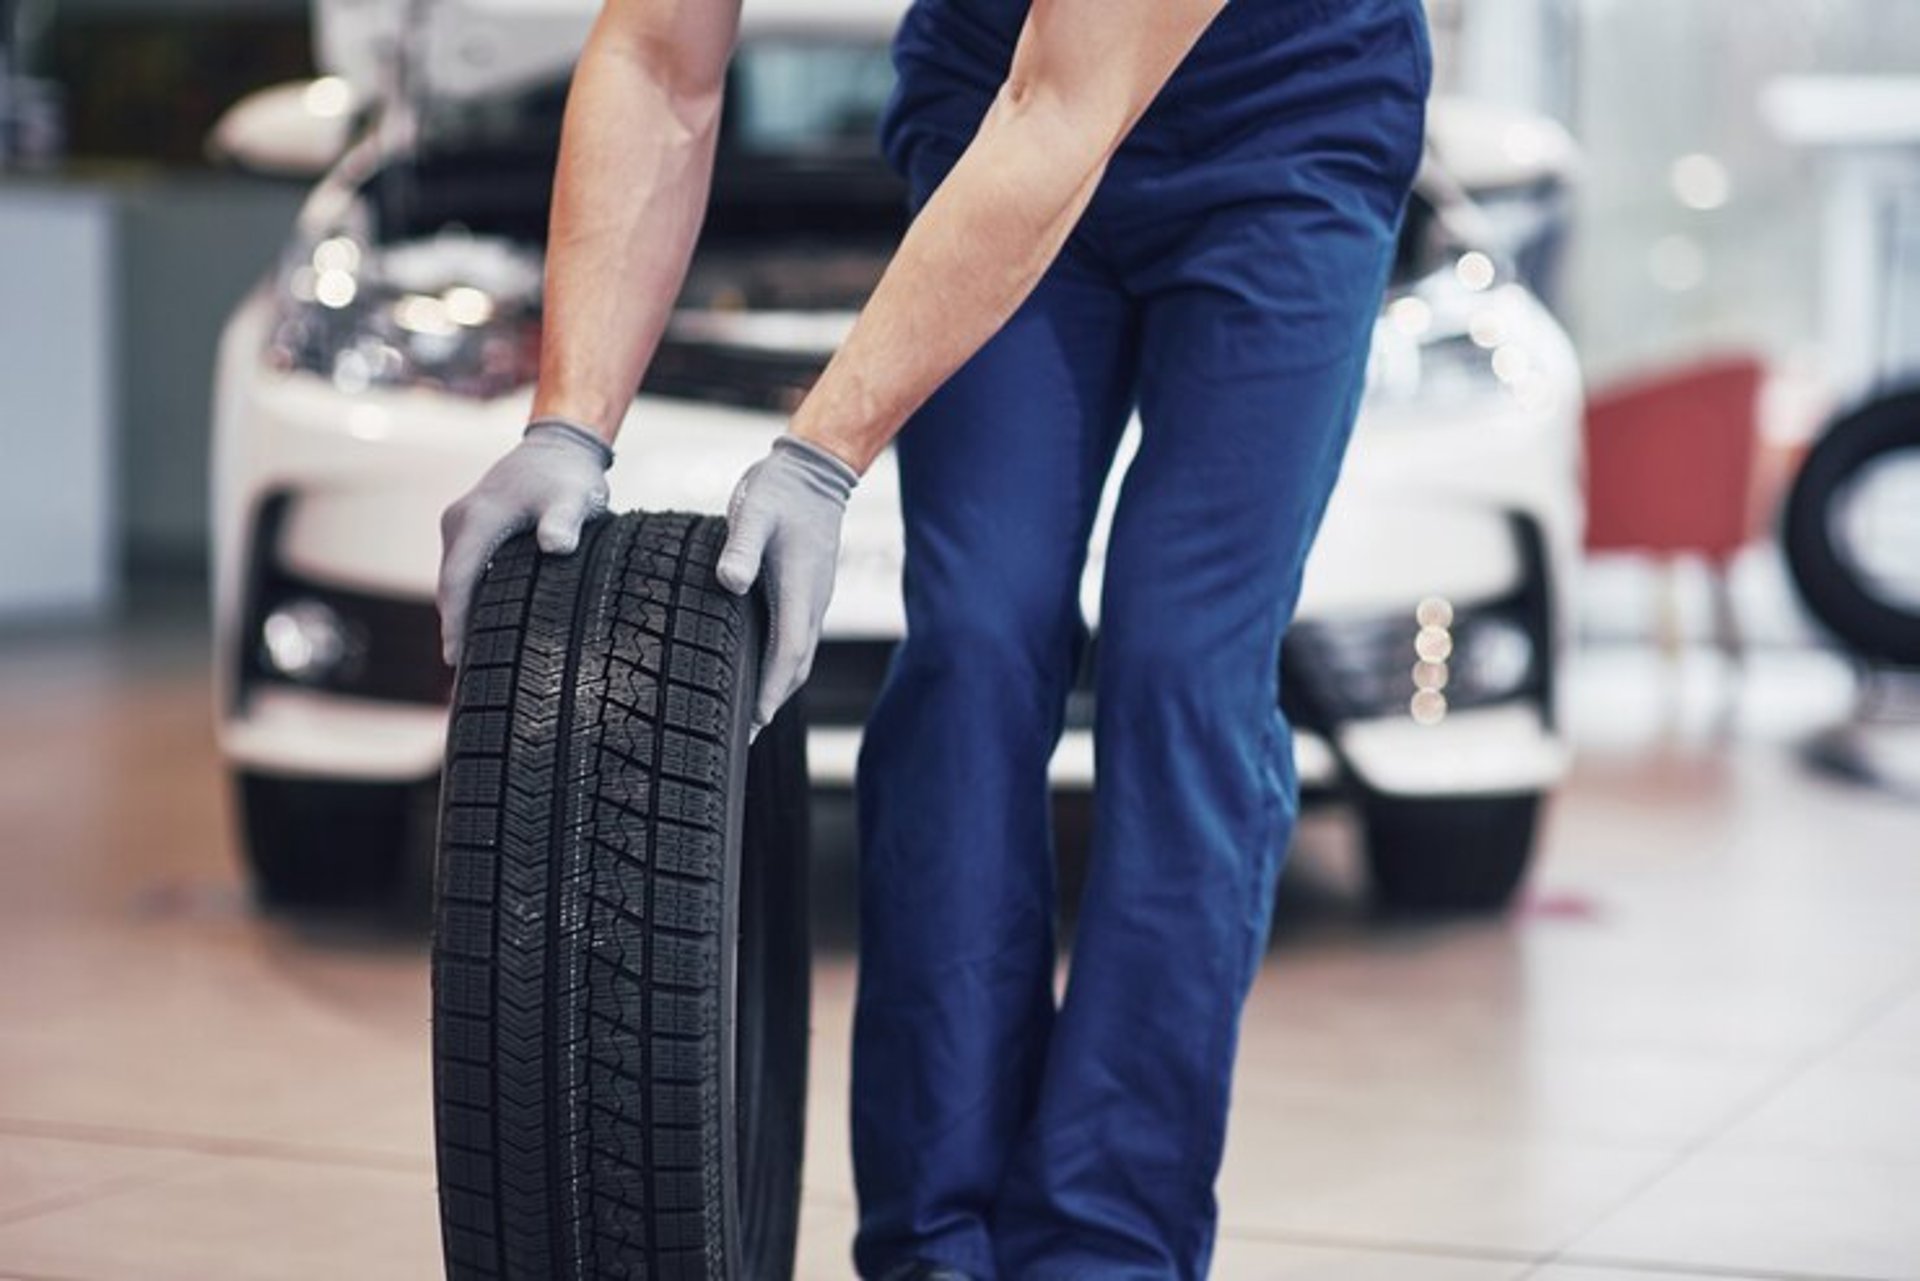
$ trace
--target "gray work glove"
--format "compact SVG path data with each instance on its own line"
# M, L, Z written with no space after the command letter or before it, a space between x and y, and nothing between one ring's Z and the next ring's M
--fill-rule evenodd
M721 586L736 594L746 594L764 567L769 616L750 741L807 678L833 587L844 508L860 473L829 451L787 434L776 438L768 455L745 472L732 494L727 515L730 530L716 568Z
M526 426L521 442L491 466L473 489L445 510L441 518L443 554L436 596L442 627L443 656L450 667L458 663L474 588L489 560L508 538L533 526L540 551L552 554L570 554L578 545L583 524L608 508L608 490L605 474L613 459L612 448L585 427L557 419L538 419Z

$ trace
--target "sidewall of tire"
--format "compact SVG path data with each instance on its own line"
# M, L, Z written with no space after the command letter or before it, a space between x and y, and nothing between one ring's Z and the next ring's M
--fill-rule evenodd
M803 692L789 702L755 740L750 756L742 843L739 954L743 985L738 1011L742 1026L735 1132L739 1160L741 1277L784 1279L793 1275L798 1226L798 1199L790 1193L798 1185L804 1152L810 1030L809 878L811 857L807 724Z
M1920 666L1920 612L1893 608L1867 591L1833 536L1833 504L1866 466L1889 453L1920 449L1920 390L1908 390L1877 399L1842 417L1813 445L1788 495L1781 535L1789 568L1805 602L1822 625L1863 658L1905 666Z
M362 781L275 775L242 770L235 773L230 781L238 837L257 897L267 906L288 909L369 907L394 901L416 866L428 860L432 782Z
M1369 794L1360 804L1374 907L1389 913L1471 914L1496 912L1508 905L1524 880L1536 844L1543 797L1535 792L1496 796L1415 798Z

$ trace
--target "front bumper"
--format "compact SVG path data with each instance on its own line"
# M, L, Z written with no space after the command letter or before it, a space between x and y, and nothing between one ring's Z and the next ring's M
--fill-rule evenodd
M228 761L241 769L274 775L379 782L416 782L437 776L442 765L448 716L444 707L360 698L287 686L259 688L252 694L243 713L228 720L223 729L222 746Z
M415 392L343 397L314 377L269 374L248 363L257 347L257 312L243 307L224 344L216 468L216 641L221 745L235 764L265 772L371 779L421 779L440 769L448 674L433 652L438 623L431 601L439 557L438 516L515 440L528 408L522 396L484 404ZM1333 698L1332 679L1299 654L1281 660L1301 782L1310 793L1346 788L1417 796L1507 794L1549 789L1568 766L1554 677L1563 647L1578 534L1576 392L1556 403L1405 424L1362 419L1308 565L1291 645L1320 626L1403 626L1408 653L1386 652L1369 676L1385 693L1373 698ZM885 454L857 488L844 530L840 572L810 693L812 773L824 785L852 782L863 714L902 626L897 478ZM614 507L722 511L733 483L783 425L775 414L643 397L636 402L611 479ZM1416 605L1437 596L1466 617L1483 608L1519 609L1534 645L1538 671L1510 697L1455 706L1436 724L1420 724L1407 714ZM272 601L307 592L341 599L371 621L370 683L336 690L285 682L260 666L259 626ZM1093 781L1089 694L1082 688L1051 768L1056 785L1083 788ZM1129 430L1092 541L1081 605L1096 630L1106 530L1138 427Z
M1492 795L1547 791L1563 776L1569 762L1565 740L1547 727L1537 707L1519 704L1456 713L1443 726L1422 726L1398 716L1342 725L1332 741L1313 730L1295 728L1294 745L1297 770L1304 792L1330 794L1359 779L1373 792L1413 797ZM244 714L228 722L222 738L227 759L238 767L273 774L375 781L416 781L434 776L441 768L447 721L445 708L348 697L323 692L284 687L258 691ZM814 724L809 736L810 773L817 785L851 787L862 733L856 725ZM1061 789L1087 789L1093 782L1092 736L1078 727L1065 732L1050 763L1050 782Z

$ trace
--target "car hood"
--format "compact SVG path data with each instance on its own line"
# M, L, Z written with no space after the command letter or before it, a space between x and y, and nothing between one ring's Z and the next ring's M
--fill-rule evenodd
M322 71L343 78L369 96L401 91L416 97L474 97L512 90L567 75L601 6L600 0L314 0L315 57ZM743 0L743 33L860 34L883 39L898 21L907 0ZM405 53L404 78L396 70L395 52Z

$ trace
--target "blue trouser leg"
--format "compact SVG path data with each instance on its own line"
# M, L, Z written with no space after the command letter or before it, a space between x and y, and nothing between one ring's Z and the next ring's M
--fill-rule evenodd
M1226 83L1270 85L1293 100L1208 102L1204 78L1166 113L1167 128L1118 160L1089 214L1143 315L1138 390L1143 442L1124 481L1107 550L1097 652L1094 843L1066 995L1053 1029L1037 1105L995 1210L999 1275L1030 1281L1196 1281L1207 1274L1217 1218L1213 1187L1222 1154L1241 1009L1268 939L1274 889L1298 808L1290 730L1277 702L1279 645L1297 602L1305 558L1323 515L1357 414L1374 324L1419 143L1414 51L1374 31L1399 32L1405 10L1364 0L1328 39L1373 35L1381 56L1347 60L1315 81L1265 78L1227 62ZM1182 124L1209 119L1235 144L1217 147ZM1305 58L1306 51L1281 43L1274 58Z
M1278 650L1357 409L1369 339L1419 148L1428 62L1418 0L1239 0L1200 44L1115 157L1060 269L900 437L909 625L861 750L862 952L855 1035L854 1146L862 1216L855 1257L865 1275L908 1255L942 1259L1001 1281L1196 1281L1207 1273L1240 1010L1267 940L1273 891L1297 809L1290 732L1276 702ZM1064 1004L1051 1003L1053 882L1043 774L1081 634L1070 602L1112 438L1136 394L1143 428L1109 541L1099 624L1094 847ZM922 195L957 151L987 75L934 37L979 52L960 5L926 2L900 63L912 77L894 137Z
M906 631L864 735L856 783L861 842L861 926L852 1095L853 1148L861 1211L855 1262L870 1277L908 1257L939 1258L986 1279L995 1273L987 1219L1014 1142L1030 1113L1053 1014L1053 862L1046 771L1085 634L1077 592L1101 487L1131 404L1133 323L1121 295L1089 265L1076 238L1011 322L913 417L896 442L906 540Z
M1360 382L1360 359L1218 382L1176 367L1192 332L1209 332L1212 299L1194 295L1155 306L1146 339L1160 354L1142 383L1143 444L1123 486L1107 557L1097 655L1096 802L1091 870L1080 910L1069 987L1050 1042L1040 1102L995 1217L1001 1276L1028 1278L1197 1278L1205 1275L1214 1231L1213 1185L1222 1149L1240 1008L1265 948L1275 887L1298 805L1289 728L1277 706L1277 646L1298 591L1300 565L1335 474Z

